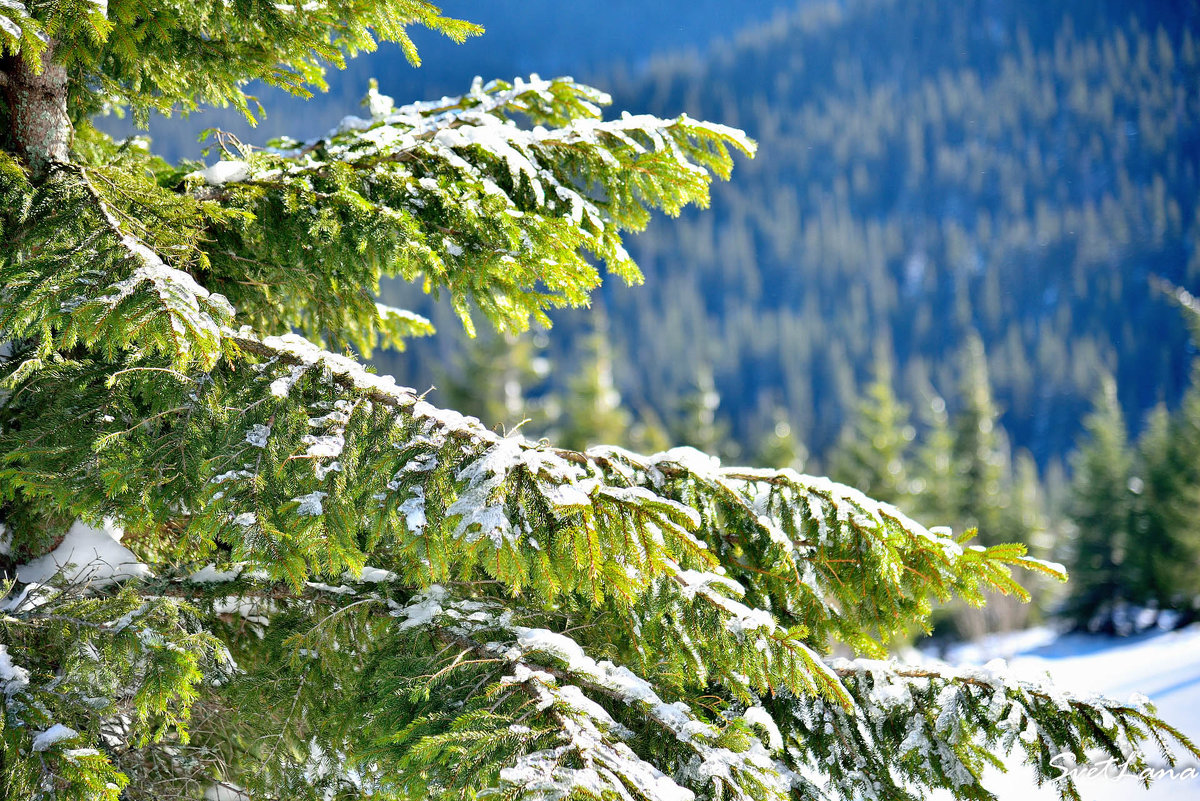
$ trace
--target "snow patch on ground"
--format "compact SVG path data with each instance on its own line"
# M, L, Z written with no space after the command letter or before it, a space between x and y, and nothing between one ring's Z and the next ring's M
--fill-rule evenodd
M1124 638L1079 634L1060 634L1047 627L1000 635L950 648L942 658L959 666L980 665L998 657L1007 659L1012 673L1025 680L1050 679L1064 689L1077 693L1098 692L1120 701L1138 693L1148 696L1162 717L1194 741L1200 740L1200 624L1174 632L1155 631ZM1193 801L1200 798L1200 778L1158 780L1147 791L1133 775L1122 778L1079 778L1081 796L1089 801ZM983 782L1003 801L1054 801L1060 797L1050 784L1036 789L1033 770L1016 764L1005 775L992 770ZM1155 745L1144 746L1149 762L1156 764L1162 761ZM1199 766L1184 758L1179 768ZM933 798L947 799L944 793Z

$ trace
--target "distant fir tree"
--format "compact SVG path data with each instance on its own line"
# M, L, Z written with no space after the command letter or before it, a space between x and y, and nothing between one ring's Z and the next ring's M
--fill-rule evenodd
M439 370L436 397L451 407L478 418L486 425L502 431L513 431L519 426L528 433L546 431L549 413L545 406L529 397L529 391L543 381L550 367L538 344L541 334L535 336L492 333L482 335L456 354L455 363L450 367Z
M1155 410L1137 444L1136 467L1130 486L1135 491L1129 536L1131 572L1138 578L1133 600L1141 604L1182 613L1190 619L1195 613L1194 604L1200 597L1200 579L1195 566L1200 565L1200 491L1197 461L1200 451L1189 425L1186 407L1175 419L1162 406Z
M898 400L894 390L893 370L889 356L877 355L874 368L874 377L856 407L853 415L844 428L829 464L830 475L836 480L859 488L872 497L907 508L911 487L908 473L911 451L916 432L910 421L910 408Z
M803 469L808 461L808 451L797 435L784 410L776 406L771 415L774 424L759 442L756 453L755 463L765 467Z
M1036 546L1035 554L1044 556L1047 546L1045 511L1036 465L1028 453L1014 457L993 396L982 340L974 335L968 338L961 355L963 377L959 390L962 406L953 417L947 414L945 402L935 393L925 413L926 429L908 485L912 500L905 502L923 518L966 531L977 531L982 542L992 544L1016 540ZM950 604L938 613L938 626L949 624L959 637L974 638L990 632L1012 630L1025 625L1042 610L1048 595L1043 585L1035 588L1037 604L1032 608L1007 598L994 598L982 609L959 603Z
M912 484L914 513L922 519L948 525L958 519L960 507L954 450L954 435L950 427L950 420L944 398L930 390L919 414L924 426L924 432L916 449L916 462Z
M721 400L711 367L702 365L697 368L692 389L682 397L671 429L672 439L675 443L710 453L719 453L735 446L730 442L728 425L718 415Z
M1141 547L1130 542L1129 533L1132 510L1131 474L1133 459L1123 414L1119 405L1114 380L1106 375L1096 399L1094 410L1085 421L1086 438L1081 443L1075 460L1071 515L1076 528L1070 560L1072 579L1067 611L1082 626L1098 626L1111 617L1115 605L1132 600L1134 577L1129 565L1130 549Z
M981 540L992 544L1001 541L1001 521L1010 502L1007 489L1009 449L1007 439L999 423L1000 411L994 400L982 340L974 332L967 340L963 353L962 381L959 390L962 406L953 419L953 442L952 457L959 515L955 519L958 524L979 529Z
M1200 508L1200 393L1195 382L1200 376L1200 366L1193 366L1193 381L1179 410L1172 414L1163 405L1153 410L1135 447L1127 443L1124 422L1115 406L1114 389L1109 379L1088 427L1089 439L1081 448L1075 482L1075 522L1079 529L1070 561L1077 579L1067 607L1079 625L1127 634L1155 621L1155 612L1171 612L1162 622L1185 624L1195 618L1200 597L1200 581L1193 566L1200 562L1200 528L1195 511ZM1200 305L1190 293L1164 285L1194 329L1200 319ZM1134 607L1142 611L1135 620L1131 613Z
M560 421L555 427L555 440L564 447L580 450L599 444L629 445L633 417L623 403L616 385L612 351L603 316L599 315L595 329L587 338L579 353L581 360L567 384L567 390L561 404Z
M729 175L732 149L754 152L740 131L683 117L601 117L605 94L567 79L476 82L464 96L400 107L373 88L366 111L323 139L228 153L215 165L164 163L142 142L115 143L87 123L102 106L128 107L136 116L226 102L251 113L245 83L257 79L303 92L322 83L322 65L391 39L415 58L406 28L417 23L459 38L477 31L418 0L247 4L67 3L0 5L3 148L0 153L0 493L4 570L0 623L0 796L9 799L461 799L725 799L918 798L939 787L960 798L987 798L981 772L1010 749L1048 777L1052 755L1098 749L1122 759L1121 746L1175 733L1147 704L1077 695L1001 674L879 661L892 634L928 619L932 602L956 596L979 604L989 588L1023 596L1011 565L1063 576L1016 545L973 548L842 485L786 470L730 468L688 447L648 457L613 447L573 451L498 433L363 368L353 355L429 332L426 320L376 302L379 279L393 275L448 296L471 331L478 312L501 331L523 331L554 307L585 304L601 278L595 264L632 283L641 275L622 247L621 232L643 228L652 210L707 203L711 177ZM1079 797L1070 775L1056 781L1064 796Z
M1200 449L1200 359L1192 365L1190 386L1179 409L1172 416L1162 405L1154 411L1137 444L1134 509L1131 536L1132 558L1138 569L1141 583L1139 597L1140 603L1173 611L1177 622L1185 623L1195 618L1200 602L1200 577L1194 567L1200 563ZM1163 284L1162 289L1168 292L1187 320L1195 342L1200 343L1200 304L1189 292Z

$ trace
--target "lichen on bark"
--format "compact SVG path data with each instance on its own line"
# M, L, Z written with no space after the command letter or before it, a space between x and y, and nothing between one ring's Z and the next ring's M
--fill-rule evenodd
M3 85L9 112L9 130L18 151L28 159L31 168L37 173L46 171L52 163L67 162L73 131L67 109L68 74L65 66L54 61L54 43L50 42L41 55L40 64L33 64L18 54L2 59Z

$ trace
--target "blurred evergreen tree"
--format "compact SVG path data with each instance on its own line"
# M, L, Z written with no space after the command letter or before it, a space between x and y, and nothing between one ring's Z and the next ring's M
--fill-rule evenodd
M1184 622L1195 617L1200 596L1200 489L1200 358L1193 361L1190 386L1178 411L1173 416L1161 405L1152 413L1137 448L1137 475L1134 485L1137 490L1132 531L1132 556L1138 563L1142 597L1145 602L1182 613ZM1200 343L1200 304L1190 293L1158 281L1158 289L1166 292L1182 310L1196 343Z
M542 332L519 334L485 332L466 347L456 352L452 369L441 368L436 372L438 400L448 406L479 418L485 425L511 431L521 424L529 435L544 433L548 423L546 405L530 397L530 392L546 379L550 365L544 354L545 336Z
M1127 563L1130 546L1128 535L1132 510L1131 475L1133 460L1123 414L1117 399L1116 386L1111 376L1105 376L1093 410L1085 422L1086 439L1081 443L1075 459L1071 515L1076 528L1072 549L1070 593L1066 611L1078 623L1085 626L1097 623L1118 604L1129 599L1132 593L1131 578Z
M630 446L635 450L645 453L656 453L668 449L671 445L666 426L653 408L647 405L643 405L638 408L628 436Z
M597 444L629 445L633 421L631 413L621 404L621 395L616 386L613 371L613 356L603 315L598 311L596 327L584 342L578 371L569 379L559 418L555 425L555 440L566 448L578 451Z
M784 409L777 407L772 412L774 424L760 440L756 451L755 464L765 467L782 468L791 468L803 471L808 461L808 450L799 439ZM886 500L877 495L873 497Z
M912 483L914 512L922 519L937 525L950 525L957 520L961 506L959 495L959 484L955 471L955 461L953 457L954 438L945 401L940 395L931 392L921 411L926 431L916 451L916 461L915 476Z
M854 415L843 428L838 445L831 458L829 467L831 478L861 488L872 497L907 508L911 500L911 486L908 463L916 431L910 422L910 408L896 398L893 383L893 370L890 355L880 351L875 360L873 380L856 406Z
M1153 413L1137 448L1137 474L1130 481L1136 494L1129 547L1129 560L1137 581L1136 600L1156 607L1171 608L1191 614L1194 599L1200 596L1200 523L1200 484L1197 480L1197 463L1200 453L1196 448L1195 421L1189 421L1186 411L1173 420L1161 405Z
M705 364L697 368L693 389L684 396L678 406L678 414L671 429L674 444L694 447L702 451L723 456L737 456L740 449L730 439L729 427L726 421L718 418L717 413L722 398L716 389L712 368Z
M956 519L965 528L978 528L980 541L989 545L1004 541L1002 531L1010 502L1007 483L1009 463L1007 436L999 425L1000 412L993 398L983 343L978 334L973 333L968 339L963 352L962 382L959 389L963 407L954 419L952 455L954 470L951 480L955 485Z

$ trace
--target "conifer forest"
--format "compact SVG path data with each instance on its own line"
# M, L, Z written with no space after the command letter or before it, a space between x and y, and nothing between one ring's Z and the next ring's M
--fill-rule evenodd
M867 801L1200 798L1200 0L767 0L634 3L629 0L273 0L0 0L0 801Z

